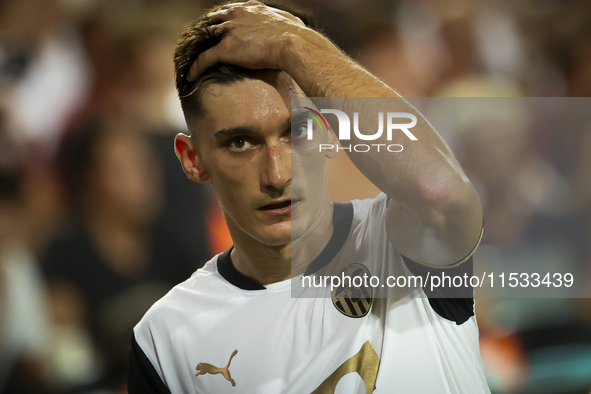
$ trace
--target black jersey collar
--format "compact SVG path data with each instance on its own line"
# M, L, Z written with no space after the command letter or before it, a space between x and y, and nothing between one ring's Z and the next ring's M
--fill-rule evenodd
M324 267L333 260L333 259L340 250L348 237L351 227L353 216L353 205L350 203L333 203L334 207L333 218L333 233L328 243L320 254L314 260L309 266L304 275L311 275ZM218 256L217 264L220 275L230 283L239 288L245 290L263 290L266 288L257 281L241 273L235 268L230 256L233 246Z

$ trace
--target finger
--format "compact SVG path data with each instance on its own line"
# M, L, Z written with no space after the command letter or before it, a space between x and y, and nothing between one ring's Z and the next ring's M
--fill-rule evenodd
M233 3L225 6L220 9L215 11L208 14L207 15L208 18L217 19L223 18L227 19L232 17L235 14L237 10L246 8L244 6L245 3Z
M231 3L224 5L216 9L217 10L210 13L207 16L209 17L211 13L212 14L216 12L224 11L230 9L234 7L242 6L246 3Z
M222 23L211 25L205 28L208 34L222 40L225 35L231 30L235 28L235 26L231 21L227 21Z
M207 14L207 17L211 19L220 19L226 21L230 19L234 16L237 9L242 7L241 4L232 4L227 7L228 8L223 8Z
M278 14L303 26L305 26L304 22L298 17L294 15L289 12L282 10L270 7L267 8L269 8Z
M242 4L248 6L265 6L264 4L259 1L255 0L250 0L248 1L240 4Z
M233 13L239 10L243 10L248 7L258 6L267 7L258 1L254 0L251 0L246 2L240 3L233 3L222 6L221 8L211 13L207 14L207 17L216 19L221 18L231 18Z
M215 46L203 52L202 52L191 66L187 79L190 83L198 79L198 78L204 71L220 62L220 56L222 52L219 46Z
M207 14L207 18L212 19L224 21L228 21L231 17L230 13L232 9L228 9L224 10L220 10Z
M218 10L224 10L233 7L242 5L244 3L231 3L224 5L219 8Z

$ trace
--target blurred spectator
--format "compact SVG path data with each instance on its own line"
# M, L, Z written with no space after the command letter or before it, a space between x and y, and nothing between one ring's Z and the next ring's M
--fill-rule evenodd
M128 344L132 328L151 304L161 297L174 285L188 278L197 267L197 262L190 260L170 235L153 224L160 207L162 186L161 170L146 137L131 130L117 129L95 121L68 135L63 144L59 159L61 171L64 176L74 213L71 223L50 244L43 258L43 269L48 280L54 321L61 341L56 341L54 352L59 361L54 372L65 386L87 384L113 390L122 384L126 369Z
M132 123L142 130L164 130L172 128L184 128L184 120L175 96L172 59L179 32L185 17L181 17L180 10L163 3L153 3L147 4L128 2L107 1L100 4L95 11L86 21L83 26L84 38L94 74L94 82L92 98L88 105L87 112L100 114L107 122L120 123ZM178 109L171 106L170 101L178 105Z
M180 27L217 0L0 0L0 107L5 108L0 136L0 196L0 386L9 384L13 393L43 392L43 386L120 389L124 393L119 377L124 367L130 329L150 303L208 259L211 251L220 252L229 246L224 220L207 186L187 181L173 152L173 135L186 129L173 87L172 54ZM406 97L451 97L588 96L591 92L591 4L587 1L482 1L294 0L320 14L325 32L342 48ZM525 110L534 101L478 101L467 99L441 121L430 118L451 145L482 199L486 220L485 240L478 261L511 267L527 263L554 270L557 263L580 270L576 280L588 283L591 276L591 132L587 100L539 103L534 115ZM587 370L591 317L588 300L490 300L480 314L483 357L495 392L555 390L589 392L584 379L573 372ZM343 201L377 194L374 185L352 181L362 178L344 154L329 164L331 197ZM47 249L44 268L50 280L51 309L41 307L42 289L35 262L56 227L62 224L64 207L75 214ZM61 195L51 163L62 134L73 128L84 130L67 136L60 162L68 181L68 199ZM44 328L43 311L49 311L55 325ZM15 152L26 165L14 170Z
M36 257L27 242L27 230L26 199L24 195L23 179L22 152L8 136L4 113L0 113L0 392L10 394L46 393L49 387L48 377L44 368L48 353L48 327L45 303L44 285Z
M0 25L2 29L0 35L0 87L8 97L9 120L12 125L11 129L19 131L15 136L18 140L37 145L39 149L37 153L46 157L53 154L63 132L84 103L89 92L91 77L83 44L72 20L60 0L20 0L18 1L0 1Z
M162 165L164 180L163 189L163 205L157 220L170 237L178 240L178 247L197 264L202 264L210 258L209 248L205 242L208 232L206 228L207 210L217 209L217 202L211 197L208 185L199 185L187 180L173 151L174 134L187 131L174 86L172 57L177 39L183 23L197 12L198 2L188 5L165 2L139 3L105 1L86 23L84 30L96 80L92 98L86 111L86 117L100 117L102 121L116 128L133 128L147 134Z

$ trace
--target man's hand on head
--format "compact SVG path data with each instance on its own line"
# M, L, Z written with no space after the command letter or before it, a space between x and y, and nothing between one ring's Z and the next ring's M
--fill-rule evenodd
M358 64L316 29L314 21L304 13L294 9L294 13L265 5L259 1L251 0L246 2L227 4L206 15L207 34L219 37L219 43L200 53L190 68L186 81L191 82L196 81L203 72L219 63L227 64L253 70L268 69L282 70L291 77L308 97L398 97L394 91Z
M288 12L267 6L254 0L243 3L234 3L226 5L219 10L208 14L209 18L220 21L220 23L212 27L213 33L221 37L221 41L213 47L199 55L191 67L188 80L193 82L208 68L218 63L226 63L250 69L282 69L282 49L289 44L289 39L306 28L302 20Z

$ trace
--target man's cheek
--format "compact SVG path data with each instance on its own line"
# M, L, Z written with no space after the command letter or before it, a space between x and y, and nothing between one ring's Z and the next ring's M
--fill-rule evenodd
M316 146L312 149L292 150L291 157L291 162L292 176L297 179L300 179L314 171L319 169L324 168L325 157L326 157L324 152L319 152L318 146Z

